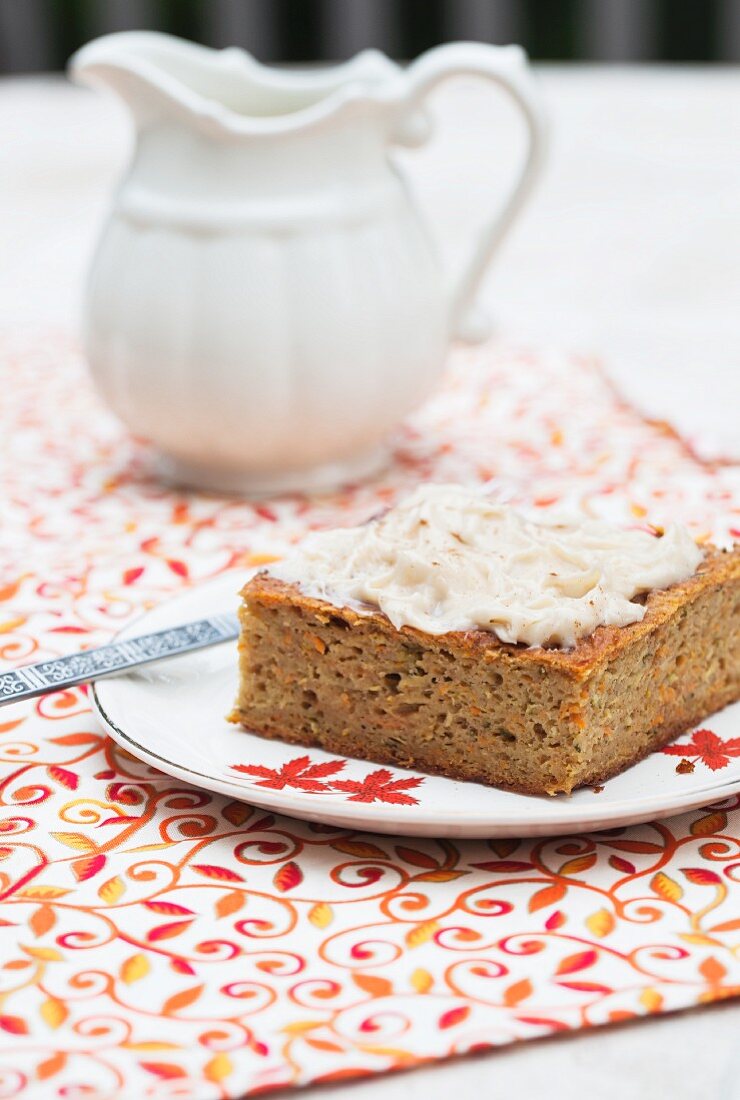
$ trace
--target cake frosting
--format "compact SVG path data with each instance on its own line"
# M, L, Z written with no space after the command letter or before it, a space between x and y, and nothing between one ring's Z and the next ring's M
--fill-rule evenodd
M503 642L570 648L601 625L623 626L642 620L646 609L635 597L688 579L704 556L686 528L672 524L659 537L641 529L623 528L598 520L526 514L483 494L479 489L454 485L425 484L380 517L361 526L311 533L293 554L269 568L270 574L334 605L382 611L397 629L407 625L436 636L454 631L482 630L492 632Z

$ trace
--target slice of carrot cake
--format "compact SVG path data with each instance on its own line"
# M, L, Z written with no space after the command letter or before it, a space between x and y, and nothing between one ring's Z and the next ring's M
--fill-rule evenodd
M254 577L242 590L239 693L231 719L262 735L374 761L411 767L535 794L566 792L604 781L740 696L740 551L700 550L686 529L674 525L659 535L588 519L581 522L526 516L469 488L427 484L380 518L362 526L310 534L293 556Z

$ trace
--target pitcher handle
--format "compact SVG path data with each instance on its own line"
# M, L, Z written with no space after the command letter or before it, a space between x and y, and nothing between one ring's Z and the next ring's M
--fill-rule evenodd
M519 176L503 206L483 229L479 242L452 291L451 316L453 338L469 343L478 343L488 335L488 321L475 313L474 300L482 280L495 252L529 194L541 167L546 144L546 127L540 99L524 51L518 46L497 47L480 43L455 43L430 50L411 65L407 72L408 90L403 102L403 118L394 136L395 143L416 147L425 142L430 132L424 110L424 101L436 86L451 77L466 75L481 77L506 90L522 112L527 127L528 149Z

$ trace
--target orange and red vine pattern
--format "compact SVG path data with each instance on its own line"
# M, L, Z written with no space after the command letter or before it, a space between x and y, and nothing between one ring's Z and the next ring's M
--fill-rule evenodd
M664 823L556 839L469 841L406 840L293 821L180 783L139 762L104 736L91 714L84 689L0 710L0 1095L120 1100L134 1096L237 1097L249 1091L380 1072L462 1052L691 1006L740 993L740 798L734 797ZM278 553L312 527L366 517L419 480L494 480L515 501L568 504L636 523L689 522L698 536L729 542L740 530L738 468L702 464L667 427L648 423L619 401L592 362L569 357L487 349L457 356L441 391L398 435L393 463L381 484L311 500L293 496L253 506L242 501L173 492L156 483L148 454L100 407L74 348L65 338L5 338L0 355L0 431L7 456L0 530L0 657L9 666L101 643L138 612L188 584ZM738 743L703 730L681 740L681 755L719 769ZM340 771L312 776L310 760L298 757L291 778L339 785ZM368 767L367 792L393 790L394 774Z

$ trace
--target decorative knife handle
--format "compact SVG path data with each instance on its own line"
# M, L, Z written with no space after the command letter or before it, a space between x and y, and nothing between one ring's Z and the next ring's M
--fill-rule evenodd
M236 615L226 614L197 621L146 635L112 643L63 657L24 666L0 675L0 706L71 687L155 661L229 641L238 637L239 627Z

